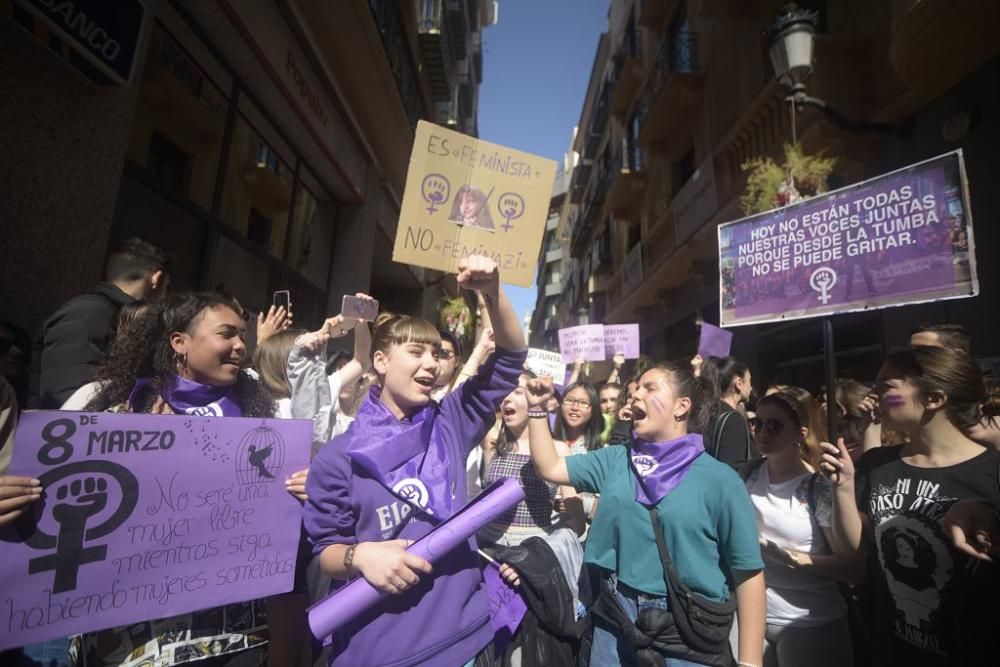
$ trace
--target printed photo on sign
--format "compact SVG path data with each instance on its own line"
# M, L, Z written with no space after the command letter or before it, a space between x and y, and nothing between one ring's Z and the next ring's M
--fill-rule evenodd
M0 649L260 598L288 591L292 586L299 535L300 503L285 492L284 481L291 473L307 468L312 427L308 421L99 413L23 412L16 432L10 473L40 479L44 496L12 524L0 529L4 558L0 559L0 606L7 632L0 633Z
M719 226L720 323L729 326L803 318L977 295L978 289L972 224L962 153L957 151L790 206Z
M474 138L421 120L418 125L410 162L393 252L393 261L454 273L462 259L472 255L487 255L497 262L503 282L530 288L533 281L556 170L554 161Z

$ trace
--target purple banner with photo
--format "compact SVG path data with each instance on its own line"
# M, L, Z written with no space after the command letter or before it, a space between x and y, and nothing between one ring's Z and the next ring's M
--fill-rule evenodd
M299 537L301 504L284 490L284 481L291 473L308 467L312 425L308 421L46 411L22 413L15 438L10 474L37 478L42 482L43 497L12 524L1 529L0 649L270 596L291 590Z
M640 355L639 324L623 324L621 325L604 325L605 359L612 359L615 354L622 353L626 359L637 359Z
M731 351L733 333L705 322L701 326L698 353L704 360L710 357L716 357L720 358L729 356Z
M568 364L573 364L580 356L589 361L601 361L605 360L604 326L600 324L565 328L558 330L560 350L563 361Z
M961 150L786 207L719 226L720 298L720 321L723 327L803 318L946 299L975 296L978 292L972 223Z

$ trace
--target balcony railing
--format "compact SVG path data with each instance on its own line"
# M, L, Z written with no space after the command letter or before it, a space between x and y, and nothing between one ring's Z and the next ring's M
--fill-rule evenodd
M636 30L635 25L631 24L625 34L624 40L618 53L614 55L612 81L613 81L612 110L617 114L624 112L629 106L638 88L641 84L642 57L640 33Z
M453 67L454 59L450 38L449 24L445 19L444 0L421 0L418 21L418 40L423 61L424 69L427 74L432 96L435 101L446 101L450 100L454 77Z
M597 98L594 102L588 127L583 156L584 159L590 159L595 156L607 124L607 120L614 84L614 77L609 77L605 81Z
M415 128L419 119L428 117L420 91L418 74L403 26L399 5L395 0L369 0L369 4L399 93L401 97L411 128Z
M469 30L469 26L467 12L467 4L466 0L448 0L447 13L448 17L452 51L457 59L462 59L466 58L467 52L467 42Z
M699 43L698 34L688 31L679 31L667 37L662 44L649 74L638 103L636 112L640 127L645 126L650 119L650 115L657 106L658 99L672 76L688 73L699 73L698 49Z

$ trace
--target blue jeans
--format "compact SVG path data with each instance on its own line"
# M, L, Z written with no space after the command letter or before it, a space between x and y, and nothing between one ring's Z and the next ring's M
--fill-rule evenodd
M590 667L634 667L636 663L636 652L631 643L619 637L618 630L607 625L600 619L595 617L595 623L590 662ZM635 590L618 581L613 574L610 580L611 586L628 618L633 622L637 619L640 610L647 608L669 609L668 600L663 597L650 596ZM669 657L665 659L667 667L702 667L700 663Z

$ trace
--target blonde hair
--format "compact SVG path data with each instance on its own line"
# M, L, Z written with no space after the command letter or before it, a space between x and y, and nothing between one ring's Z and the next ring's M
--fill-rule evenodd
M428 344L438 348L441 344L441 337L436 328L429 322L421 318L409 315L401 315L384 312L375 319L372 337L372 356L376 352L388 353L392 346L409 343Z
M287 374L288 358L296 338L304 332L296 330L285 330L272 335L259 345L253 353L253 364L260 376L261 381L268 391L278 399L291 397L291 389Z

